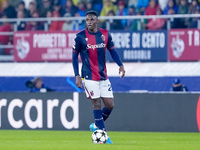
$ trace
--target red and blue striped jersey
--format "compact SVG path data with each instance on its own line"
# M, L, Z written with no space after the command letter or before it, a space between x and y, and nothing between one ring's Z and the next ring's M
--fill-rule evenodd
M111 36L108 32L108 31L104 29L98 28L98 30L96 33L92 33L88 31L88 29L83 30L77 34L74 40L73 51L73 52L77 53L81 53L80 54L82 61L82 68L81 73L82 78L84 78L90 80L96 80L94 81L104 80L108 79L106 67L106 50L107 48L110 52L114 48L114 44Z

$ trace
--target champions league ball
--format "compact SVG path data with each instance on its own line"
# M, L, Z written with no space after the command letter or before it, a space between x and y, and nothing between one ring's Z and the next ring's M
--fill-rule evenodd
M108 136L106 132L102 130L97 130L93 132L92 136L92 140L94 144L105 144L108 138Z

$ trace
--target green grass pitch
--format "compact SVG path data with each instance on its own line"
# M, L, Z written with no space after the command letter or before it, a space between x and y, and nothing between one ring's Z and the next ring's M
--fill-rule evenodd
M107 132L114 144L93 144L91 138L92 132L88 131L57 131L23 130L0 130L0 150L103 150L101 149L108 150L135 150L133 149L140 150L196 150L200 150L200 133L176 133L154 132Z

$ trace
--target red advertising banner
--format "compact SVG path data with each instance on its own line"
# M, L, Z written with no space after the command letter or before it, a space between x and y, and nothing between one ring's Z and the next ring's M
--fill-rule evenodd
M42 61L54 62L71 61L72 59L72 50L73 40L77 32L77 31L62 32L62 31L58 32L54 32L50 31L46 32L47 31L19 31L21 32L16 32L14 35L14 61L21 62L44 62Z
M195 61L200 60L200 30L198 29L170 29L168 35L168 48L169 60L172 61Z

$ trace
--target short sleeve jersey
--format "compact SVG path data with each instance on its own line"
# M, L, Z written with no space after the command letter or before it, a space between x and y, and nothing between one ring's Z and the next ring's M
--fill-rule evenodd
M110 51L115 48L114 47L114 43L113 43L111 35L109 34L107 30L99 28L98 29L97 33L93 33L89 32L87 28L83 30L77 34L74 40L73 48L73 52L77 53L81 53L80 54L82 61L82 68L81 73L82 78L88 79L89 80L93 80L97 81L104 80L108 79L106 67L106 48Z

